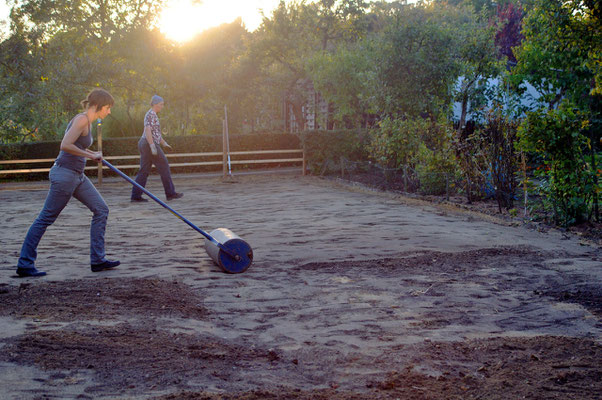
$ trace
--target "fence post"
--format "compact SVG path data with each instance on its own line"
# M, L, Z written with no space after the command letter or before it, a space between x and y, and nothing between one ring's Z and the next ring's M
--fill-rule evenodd
M528 196L527 181L526 166L526 162L525 157L523 152L521 152L521 164L523 175L523 186L524 200L523 198L524 206L524 211L523 218L526 218L528 213L527 211L528 209Z
M408 193L407 186L407 165L404 164L403 169L403 174L404 188L404 192Z
M222 161L223 171L223 177L225 178L227 174L227 157L226 152L227 154L226 131L226 124L225 120L226 119L222 120L223 141L222 145L223 153Z
M306 156L305 143L303 143L302 161L302 175L305 176L306 174L307 165L306 162Z
M98 151L102 153L102 133L101 120L100 117L97 121L97 143ZM103 174L102 169L103 165L100 161L98 164L98 170L97 175L98 185L100 186L102 183Z
M447 173L445 173L445 200L449 201L449 174Z

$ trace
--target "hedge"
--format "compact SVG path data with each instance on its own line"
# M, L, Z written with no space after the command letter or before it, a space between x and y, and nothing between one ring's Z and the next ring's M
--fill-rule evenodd
M301 141L299 136L292 134L263 133L259 134L245 134L231 135L229 146L231 152L241 151L301 149ZM41 159L55 159L60 149L60 141L49 141L32 143L6 145L0 146L0 160ZM164 137L173 148L174 153L222 152L222 135L195 135L193 136L184 136ZM102 144L103 154L109 156L138 155L137 143L140 137L129 137L125 138L103 138ZM11 180L38 180L47 178L48 173L32 173L28 174L0 175L2 181ZM176 167L174 172L204 172L221 170L221 166L214 166ZM36 163L26 164L0 165L0 169L46 168L51 164ZM175 158L169 163L178 163L199 161L222 160L221 155L210 159L195 157L181 157ZM247 168L260 168L282 166L287 166L292 163L284 163L280 164L270 163L268 164L252 164ZM269 155L269 158L299 158L299 155L281 154ZM138 163L138 160L115 160L114 165ZM259 159L266 158L266 155L245 155L244 159ZM130 174L136 174L136 170L129 169L123 172ZM97 149L97 141L91 147L92 151ZM103 171L103 175L111 175L110 171ZM236 164L235 169L241 170L242 166ZM87 165L92 165L90 160ZM237 159L243 159L240 155ZM233 160L237 158L233 156Z

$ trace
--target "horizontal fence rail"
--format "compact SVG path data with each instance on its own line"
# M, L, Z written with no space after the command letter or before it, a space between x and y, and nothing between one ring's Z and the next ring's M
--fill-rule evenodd
M228 154L232 156L261 155L289 154L294 155L300 155L300 157L288 158L245 159L239 160L232 160L229 162L233 165L272 164L273 163L302 163L302 172L305 172L305 164L304 151L301 149L282 149L280 150L235 151ZM183 157L195 157L208 158L222 156L224 152L201 152L199 153L182 153L166 154L168 159ZM0 176L4 175L34 173L49 172L51 167L46 168L1 169L0 170ZM223 160L217 160L213 161L202 161L174 163L170 162L170 167L216 166L223 165ZM54 162L55 158L50 159L5 160L0 160L0 165L9 165L28 164L47 163ZM126 155L124 156L108 156L104 157L107 161L122 160L139 160L141 155ZM121 169L135 169L139 168L139 164L124 164L115 166ZM101 168L93 164L93 166L86 166L84 170L98 170ZM108 167L102 165L102 169L108 170Z

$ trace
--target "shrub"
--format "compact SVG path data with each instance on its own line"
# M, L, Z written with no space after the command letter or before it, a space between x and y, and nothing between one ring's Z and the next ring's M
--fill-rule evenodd
M428 121L422 118L392 119L387 117L379 122L378 127L370 131L370 141L368 145L368 151L372 159L382 166L388 168L399 168L404 166L415 167L415 159L419 150L421 142L421 134L427 131L428 127Z
M542 165L536 169L535 173L542 183L538 188L543 197L543 203L547 210L553 212L555 224L561 224L565 227L588 220L595 193L600 187L594 183L596 173L585 155L591 144L589 139L581 133L589 124L587 117L574 109L570 102L564 101L558 109L550 110L540 110L528 113L525 120L519 129L520 145L522 149L533 153L542 160Z
M354 161L367 160L367 154L365 148L368 138L367 131L362 129L354 130L321 131L317 130L303 132L302 140L306 154L308 165L312 173L316 173L323 174L328 168L329 164L334 163L338 165L341 157Z

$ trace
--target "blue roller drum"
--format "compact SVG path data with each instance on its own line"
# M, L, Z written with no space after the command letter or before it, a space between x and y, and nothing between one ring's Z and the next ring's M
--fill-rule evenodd
M170 207L132 179L107 161L103 159L102 163L110 169L138 188L152 199L205 237L205 247L208 254L212 259L224 272L231 273L241 273L247 270L251 264L253 259L253 252L249 244L229 230L225 228L219 228L208 234Z
M247 270L252 263L253 259L253 251L249 244L236 235L231 231L225 228L218 228L208 233L212 238L222 246L220 246L206 237L205 244L205 248L207 253L210 257L224 272L231 273L241 273Z

